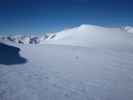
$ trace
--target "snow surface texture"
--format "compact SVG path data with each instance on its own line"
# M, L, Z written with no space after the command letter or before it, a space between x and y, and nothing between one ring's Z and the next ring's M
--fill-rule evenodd
M13 46L15 46L21 50L19 55L27 60L27 62L23 64L19 64L9 65L0 64L0 100L133 100L133 35L127 32L117 28L105 28L97 26L85 25L75 28L66 30L58 33L53 39L46 40L44 44L32 45L21 45L8 42L4 42Z

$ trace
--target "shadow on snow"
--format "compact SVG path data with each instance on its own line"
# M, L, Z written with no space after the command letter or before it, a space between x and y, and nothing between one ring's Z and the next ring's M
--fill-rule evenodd
M22 64L26 63L27 61L25 58L21 57L19 53L20 51L20 49L16 47L7 45L2 43L0 43L0 64L7 65Z

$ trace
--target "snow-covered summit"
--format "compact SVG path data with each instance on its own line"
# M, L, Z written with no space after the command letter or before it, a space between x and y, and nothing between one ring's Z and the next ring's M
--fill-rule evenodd
M98 44L114 44L121 43L122 45L123 41L127 41L127 38L129 38L129 33L124 30L119 29L121 28L111 28L99 26L83 24L84 25L80 25L80 26L65 30L55 33L57 35L54 38L48 41L50 43L59 44L74 45L83 46L87 46L93 44L93 45Z

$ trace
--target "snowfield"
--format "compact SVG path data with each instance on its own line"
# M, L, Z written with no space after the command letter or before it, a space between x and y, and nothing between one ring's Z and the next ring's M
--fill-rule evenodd
M13 54L17 52L16 57L18 59L24 59L27 61L23 63L18 62L14 63L12 61L10 66L0 62L0 100L133 100L133 34L131 34L124 29L118 28L106 28L98 26L90 25L82 25L75 28L65 30L57 33L49 37L41 43L34 45L25 44L25 45L1 39L0 50L2 51L2 55L7 52L9 53L9 47ZM11 54L9 57L3 56L1 57L7 57L6 61L7 60L13 59Z

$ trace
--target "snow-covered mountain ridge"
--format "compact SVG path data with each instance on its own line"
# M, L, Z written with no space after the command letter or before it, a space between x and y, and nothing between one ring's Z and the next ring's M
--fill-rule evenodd
M26 36L22 35L6 36L0 36L0 40L9 41L21 44L38 44L45 43L47 41L48 43L52 43L61 44L59 43L67 44L71 44L75 43L78 44L85 42L83 43L93 42L97 41L97 42L101 41L106 42L110 40L111 39L115 40L119 40L121 37L120 38L119 34L127 35L128 36L128 33L133 33L133 27L129 26L128 26L121 28L110 28L99 26L93 25L84 24L80 25L80 26L68 29L66 29L62 31L55 33L46 34L42 36ZM125 34L126 32L127 34ZM113 35L114 34L116 35ZM124 37L125 39L125 36Z
M52 39L52 37L55 35L51 33L50 34L46 34L42 36L31 36L19 35L5 36L0 36L0 40L3 41L14 42L20 44L39 44L45 41L45 40Z

